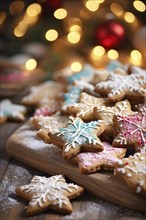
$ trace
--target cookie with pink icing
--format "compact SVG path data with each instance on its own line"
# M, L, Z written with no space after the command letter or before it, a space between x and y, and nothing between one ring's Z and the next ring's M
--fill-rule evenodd
M101 120L97 121L93 121L86 123L83 122L82 119L78 118L79 117L75 118L71 116L70 115L69 120L67 126L63 128L60 128L59 131L55 132L49 132L49 136L53 144L63 149L62 156L64 158L71 158L78 154L79 152L84 151L98 152L103 150L103 145L99 138L98 137L104 130L105 129L105 125L104 121Z
M0 102L0 124L6 122L7 120L24 121L25 119L25 115L27 112L27 108L25 106L17 104L12 103L11 100L7 99L5 99Z
M66 115L61 115L58 111L57 113L51 116L45 116L41 115L33 117L32 117L31 121L33 126L38 130L37 132L37 136L41 139L46 143L51 143L50 136L49 138L48 133L51 131L58 130L58 129L67 125L68 119L69 117Z
M122 100L124 97L135 102L136 105L136 102L144 102L144 100L146 96L146 92L145 88L146 88L145 76L143 72L141 74L135 73L134 73L130 75L123 75L112 73L111 73L107 79L107 81L103 82L97 83L95 87L95 92L96 92L104 96L107 96L110 100L114 102Z
M114 116L114 122L119 132L119 133L115 139L114 140L112 144L115 147L125 147L131 149L136 151L134 152L140 152L144 145L145 147L146 143L146 107L141 109L140 110L136 115L132 116L125 115L123 116L120 115Z
M16 188L16 193L21 197L29 201L29 204L26 210L26 214L30 216L33 215L37 214L46 210L51 209L59 211L68 214L72 212L73 208L71 204L70 199L74 198L78 196L82 193L84 189L82 187L72 183L67 183L63 175L55 175L57 176L52 176L48 178L46 177L38 176L34 176L31 181L29 185L20 186Z
M114 171L114 174L122 181L126 183L128 187L136 192L137 193L146 196L146 152L144 147L143 150L143 151L139 153L136 153L132 156L127 157L129 158L124 158L119 161L118 162Z
M73 160L79 164L79 169L80 173L84 173L86 174L96 172L102 169L107 170L112 170L114 169L116 164L119 160L119 158L123 158L124 157L126 153L126 149L122 148L116 148L112 147L109 143L105 142L103 142L103 147L104 147L103 151L94 153L92 152L83 152L78 154Z

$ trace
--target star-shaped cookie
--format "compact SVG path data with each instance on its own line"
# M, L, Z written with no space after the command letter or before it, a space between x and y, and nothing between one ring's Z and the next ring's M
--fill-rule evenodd
M132 156L127 157L129 158L124 158L120 160L117 164L116 168L114 171L114 173L118 178L126 183L128 187L135 191L137 192L135 193L141 194L144 196L146 196L146 150L143 146L143 151L140 153L136 153Z
M94 114L93 113L93 108L96 106L103 106L104 104L104 100L102 98L98 98L87 94L88 93L83 92L83 94L82 92L79 99L79 103L75 103L71 105L70 104L67 108L67 112L72 115L75 116L79 117L84 121L89 121L96 120L96 118Z
M74 158L75 160L79 165L79 169L80 173L92 173L98 171L102 169L107 170L112 170L115 168L115 164L119 161L119 158L123 158L124 157L126 153L126 149L122 148L116 148L112 147L109 143L105 142L103 142L104 150L100 152L95 153L91 152L84 152L80 153Z
M83 188L79 186L72 183L66 183L65 178L61 175L57 175L48 178L39 176L34 176L30 183L30 184L22 186L16 188L16 193L23 198L29 201L30 201L28 206L26 212L29 215L33 215L39 213L48 209L52 209L67 213L71 213L73 209L69 199L70 199L74 198L79 195L83 192Z
M119 116L114 116L114 122L118 129L119 133L115 139L114 140L112 144L115 147L126 147L133 150L134 147L135 152L137 152L141 151L142 147L142 146L146 145L146 108L142 108L137 114L133 116L129 116L125 115L124 116L118 115Z
M80 118L74 118L70 115L69 121L66 127L59 129L59 132L49 132L49 136L53 144L57 145L59 147L63 148L62 158L70 158L76 155L81 151L90 151L95 152L104 150L103 149L103 145L99 138L96 136L98 136L104 131L105 125L104 121L101 120L97 121L92 121L88 123L84 123Z
M104 135L110 135L114 136L114 134L117 134L116 128L115 128L113 120L114 115L133 115L136 113L132 111L131 108L130 102L127 100L122 100L124 101L117 102L114 107L100 106L94 107L94 108L93 112L97 119L105 120L106 126L104 133Z
M18 121L24 121L25 119L25 115L27 111L27 108L25 106L12 103L9 99L5 99L0 102L0 123L4 123L6 120L10 119Z
M32 123L33 126L38 130L37 132L37 136L45 142L47 143L51 143L50 137L48 135L49 132L54 130L57 131L58 129L63 127L66 126L69 118L67 115L61 115L58 111L57 113L51 116L43 116L41 115L36 117L36 116L31 119Z
M125 96L129 98L131 100L135 99L139 102L142 98L143 101L146 95L145 89L146 85L144 74L137 74L125 75L125 76L118 74L111 73L108 78L107 81L103 82L97 83L95 87L95 92L99 93L102 95L108 96L108 98L112 101L118 101L122 100Z

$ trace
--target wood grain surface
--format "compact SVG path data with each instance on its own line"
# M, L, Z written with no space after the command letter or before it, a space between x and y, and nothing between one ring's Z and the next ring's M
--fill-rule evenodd
M40 140L36 136L36 132L31 126L30 122L28 122L15 132L9 139L7 143L7 151L9 155L14 157L19 160L31 166L49 174L58 174L62 173L71 180L76 183L82 186L91 193L99 198L114 204L122 206L142 213L146 213L146 199L136 193L131 191L126 185L121 182L114 176L112 172L101 172L93 174L87 175L80 174L78 170L78 166L72 163L61 158L61 150L57 148L57 147L53 145L49 145Z

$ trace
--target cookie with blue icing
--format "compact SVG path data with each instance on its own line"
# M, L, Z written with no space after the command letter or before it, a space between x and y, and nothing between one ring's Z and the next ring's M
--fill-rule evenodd
M24 121L25 119L25 115L27 111L27 108L25 106L12 103L9 99L5 99L0 102L0 123L4 123L6 121L10 119L18 121Z
M77 80L82 80L88 82L90 82L92 80L92 76L93 77L96 70L89 64L85 64L82 70L81 71L76 73L72 75L67 78L67 82L70 84Z
M71 116L70 117L67 126L63 128L61 128L56 132L49 132L49 136L53 144L63 149L62 156L64 158L71 158L79 153L79 152L84 151L98 152L103 150L103 145L98 136L103 132L105 128L105 124L103 120L96 121L92 121L88 123L84 123L79 117L75 118Z

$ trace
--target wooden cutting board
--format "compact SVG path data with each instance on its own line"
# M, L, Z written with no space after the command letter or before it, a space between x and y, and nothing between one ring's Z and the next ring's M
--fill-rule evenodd
M52 175L57 174L63 174L74 182L82 186L89 191L98 197L104 200L133 210L142 212L146 214L146 198L137 194L137 193L133 192L124 184L117 179L113 174L113 172L100 172L88 175L80 174L78 170L78 166L72 163L61 158L61 150L54 145L50 144L46 144L41 140L36 137L36 131L31 125L30 121L29 121L20 128L8 139L7 146L7 150L8 154L23 162L36 168L47 173Z

